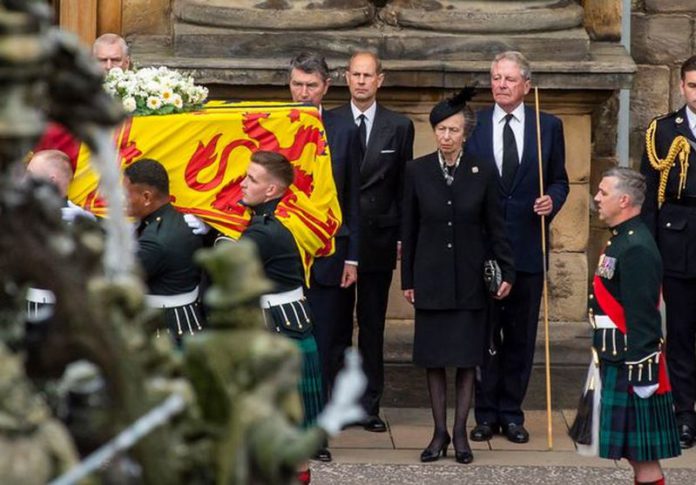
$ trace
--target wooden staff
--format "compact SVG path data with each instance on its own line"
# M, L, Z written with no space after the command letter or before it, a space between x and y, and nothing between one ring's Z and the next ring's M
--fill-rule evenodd
M546 402L547 420L547 442L549 450L553 448L552 426L551 384L549 324L548 311L548 287L547 268L546 233L545 216L541 215L541 238L543 269L543 307L545 351ZM537 86L534 88L535 98L536 130L540 197L544 197L544 183L540 126L539 94Z

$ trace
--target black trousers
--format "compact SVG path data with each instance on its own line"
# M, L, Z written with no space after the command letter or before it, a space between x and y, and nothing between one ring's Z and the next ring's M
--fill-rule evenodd
M361 403L367 414L373 416L379 415L380 403L384 387L384 371L383 354L385 321L390 287L392 279L393 271L377 271L363 272L359 271L357 286L357 290L351 294L354 299L357 292L356 314L359 332L358 337L358 347L363 359L363 369L367 377L367 387Z
M663 294L666 308L666 345L667 363L674 401L677 420L680 425L687 424L692 427L696 428L696 415L694 408L696 397L696 279L685 279L669 277L665 277L663 281Z
M345 289L338 286L323 286L313 281L310 288L305 291L310 308L314 318L314 336L317 343L321 366L324 403L328 401L332 385L337 373L343 366L345 350L351 346L353 326L353 301L354 285Z
M496 302L498 318L499 331L495 334L497 353L494 357L489 356L481 369L480 380L476 381L475 398L475 415L477 423L500 424L504 426L511 423L520 425L524 424L524 414L521 408L527 389L532 368L538 324L540 302L543 289L543 273L528 273L518 272L515 283L509 296L500 302Z

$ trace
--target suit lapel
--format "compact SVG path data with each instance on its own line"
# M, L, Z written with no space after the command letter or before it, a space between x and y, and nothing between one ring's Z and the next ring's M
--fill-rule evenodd
M537 151L535 114L531 108L525 106L524 142L524 146L520 166L518 169L510 192L513 192L522 179L532 170L536 170L538 155Z
M686 111L687 107L685 106L679 110L679 114L675 119L675 126L678 133L684 136L693 143L696 142L696 138L694 138L694 135L688 125L688 120ZM677 120L681 120L681 122L677 122Z

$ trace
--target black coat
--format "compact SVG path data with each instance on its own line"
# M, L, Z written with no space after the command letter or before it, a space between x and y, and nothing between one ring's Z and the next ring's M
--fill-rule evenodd
M331 256L316 259L312 271L312 275L315 281L324 286L339 286L344 266L346 260L359 261L359 176L360 144L357 126L352 122L332 112L323 111L322 119L326 132L331 158L332 171L339 203L342 213L342 224L335 238L335 253Z
M513 283L515 277L512 250L505 235L504 224L498 191L498 178L493 164L467 156L462 158L451 186L447 186L435 152L407 163L404 188L402 232L402 289L415 289L415 307L422 310L483 309L488 301L483 279L483 262L491 253L501 266L504 281Z
M413 159L414 126L409 118L377 104L375 116L366 151L360 164L360 236L359 251L360 271L392 271L396 265L396 246L399 236L404 169L407 161ZM350 103L337 108L333 112L354 123Z
M662 256L665 275L678 278L696 278L696 140L688 125L685 106L680 109L656 120L655 149L658 158L664 159L674 139L678 136L683 136L693 144L690 152L686 188L682 190L681 199L677 199L681 168L678 158L669 173L665 194L665 203L658 209L658 193L660 173L651 167L646 152L642 156L641 171L646 177L647 186L645 202L642 207L642 217L650 232L654 235Z

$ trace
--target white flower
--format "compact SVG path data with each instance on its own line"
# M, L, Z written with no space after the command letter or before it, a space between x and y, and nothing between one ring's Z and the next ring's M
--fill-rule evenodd
M170 88L166 87L161 91L160 96L164 104L174 104L173 101L174 93Z
M176 108L178 109L182 109L183 107L183 102L182 97L178 94L174 93L172 96L171 104Z
M156 96L149 96L147 99L146 104L148 108L148 109L155 110L159 109L162 105L162 99Z
M131 113L135 111L137 107L137 103L134 97L127 97L122 100L123 107L126 112Z

